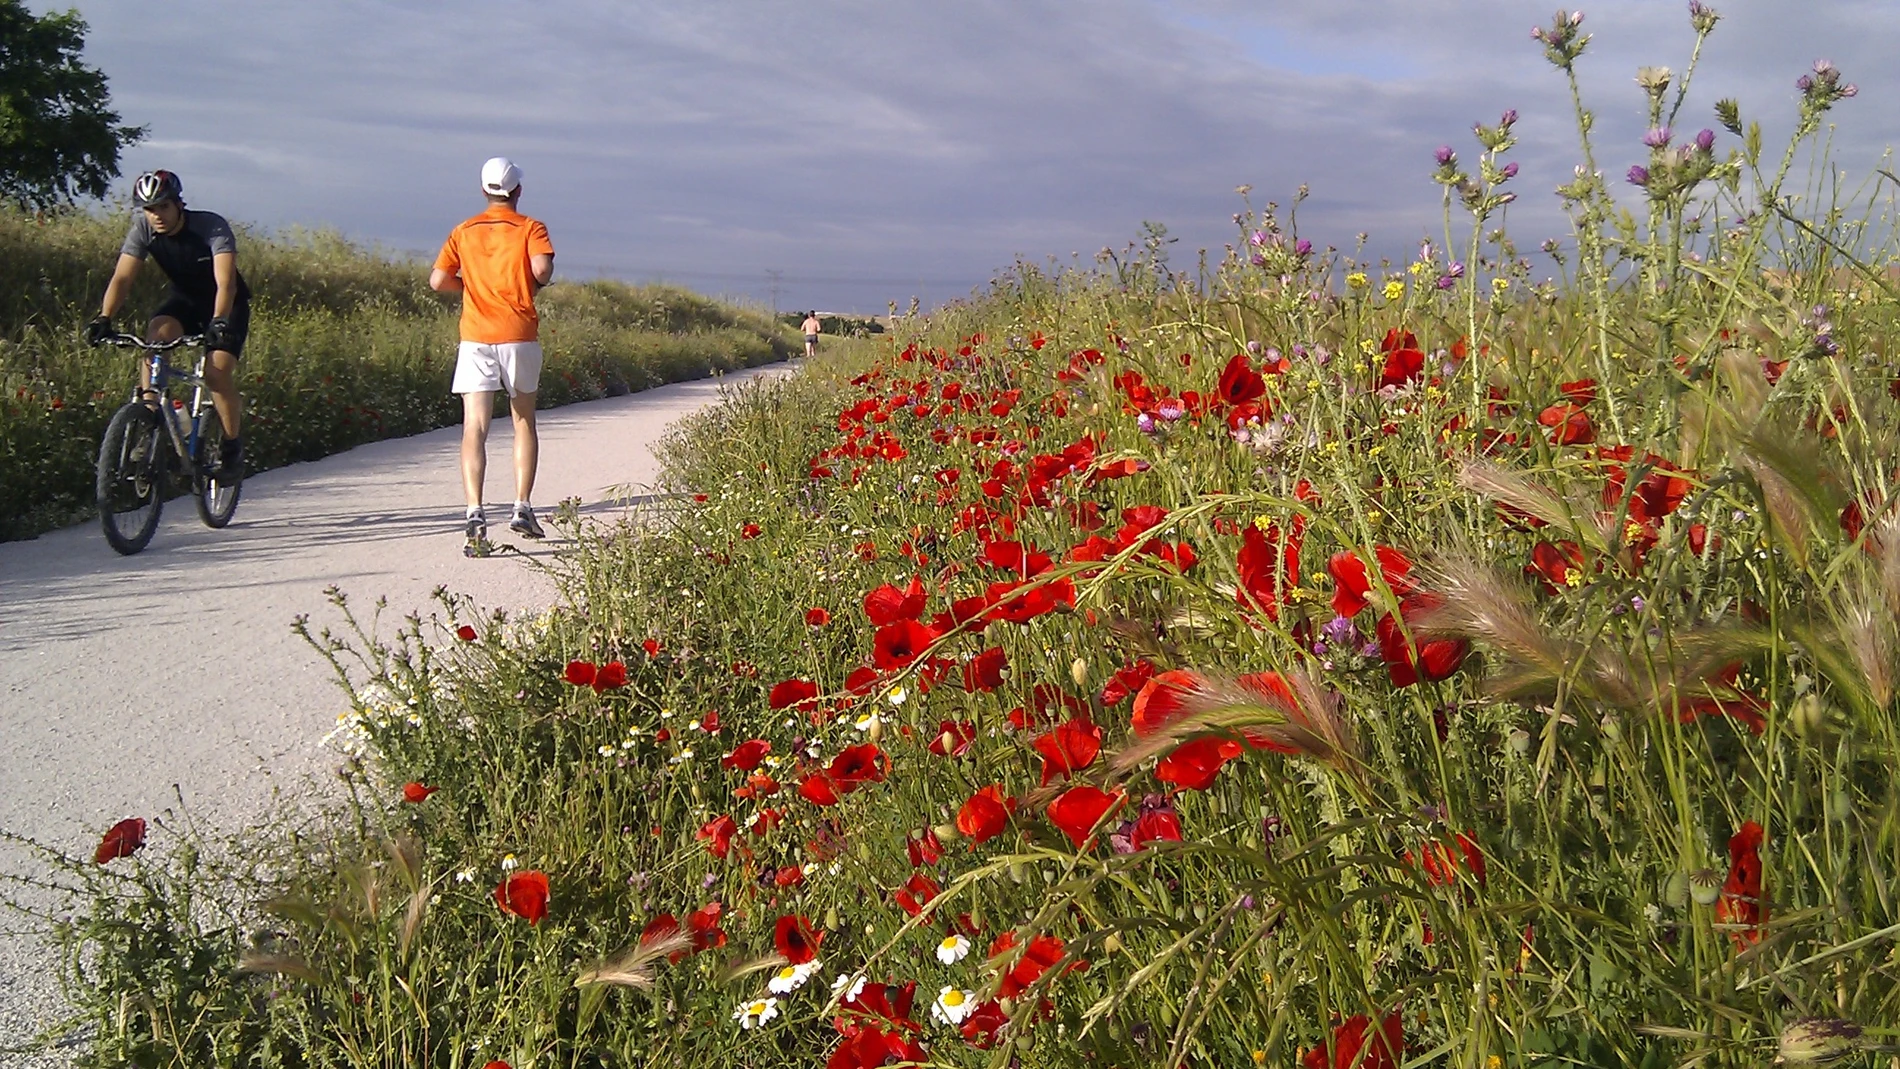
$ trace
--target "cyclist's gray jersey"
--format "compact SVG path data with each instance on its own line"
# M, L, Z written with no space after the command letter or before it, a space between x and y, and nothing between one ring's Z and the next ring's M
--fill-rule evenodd
M237 250L235 236L228 222L213 212L185 210L185 225L181 232L165 235L156 234L144 210L135 210L121 253L142 260L153 258L179 292L200 303L207 303L215 297L216 284L211 257L221 253L235 254ZM248 296L248 288L239 277L239 293Z

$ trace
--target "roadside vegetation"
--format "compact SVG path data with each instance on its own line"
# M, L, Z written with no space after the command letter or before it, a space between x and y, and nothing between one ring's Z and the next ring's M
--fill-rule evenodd
M461 405L448 391L457 340L457 304L427 290L425 265L354 245L331 233L241 234L240 268L254 291L254 323L239 377L247 407L246 464L254 472L459 422ZM96 310L123 238L125 217L66 210L43 215L0 207L0 540L27 537L91 514L94 460L105 423L128 396L136 375L136 353L86 346L81 329ZM562 279L540 296L546 359L541 407L553 407L778 360L803 348L764 311L734 306L670 287ZM162 273L144 270L121 326L142 332L140 316L163 300Z
M56 929L90 1064L230 1066L1148 1066L1455 1067L1875 1065L1899 1046L1900 507L1895 468L1900 301L1886 282L1891 189L1848 202L1813 139L1853 86L1820 66L1798 82L1799 134L1779 160L1727 101L1703 136L1679 113L1692 72L1651 71L1650 164L1628 175L1625 216L1591 166L1564 192L1578 227L1555 283L1534 278L1505 231L1516 115L1479 129L1475 163L1441 150L1447 235L1404 264L1359 263L1309 245L1272 205L1247 208L1225 259L1190 277L1168 268L1162 236L1083 273L1020 268L987 294L710 409L669 443L670 498L619 529L588 528L547 613L511 620L446 597L438 615L377 636L348 599L306 629L352 694L331 741L344 755L350 805L220 849L157 820L119 825L85 858L48 851L49 882L75 892ZM1586 50L1578 19L1561 13L1539 40L1562 75ZM1698 52L1717 16L1690 5Z

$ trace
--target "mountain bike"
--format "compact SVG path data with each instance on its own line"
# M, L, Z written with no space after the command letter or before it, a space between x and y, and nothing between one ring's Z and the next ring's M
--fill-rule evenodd
M173 474L188 475L200 518L208 527L223 528L233 517L241 491L242 468L226 474L219 465L224 435L203 376L207 352L201 350L194 371L187 373L172 366L166 354L177 348L202 344L202 335L193 335L155 344L128 333L106 338L105 345L142 349L147 360L150 386L135 387L131 399L112 416L102 440L96 467L96 493L102 528L109 545L125 556L141 551L154 535ZM168 395L173 383L189 384L193 389L190 405Z

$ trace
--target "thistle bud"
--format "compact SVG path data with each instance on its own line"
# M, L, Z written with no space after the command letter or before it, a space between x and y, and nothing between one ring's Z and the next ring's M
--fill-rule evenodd
M1779 1036L1776 1065L1813 1066L1834 1064L1855 1054L1862 1046L1862 1029L1852 1022L1829 1018L1802 1018L1788 1025Z

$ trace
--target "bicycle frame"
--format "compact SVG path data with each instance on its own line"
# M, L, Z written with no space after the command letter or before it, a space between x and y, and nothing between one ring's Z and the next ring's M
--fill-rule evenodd
M196 453L209 400L208 387L203 377L207 353L200 350L193 372L186 372L172 366L167 357L168 351L184 346L201 344L202 338L197 336L182 337L166 343L149 343L130 335L121 335L116 343L145 349L147 383L134 388L133 400L140 401L149 393L156 398L163 422L176 452L187 466L196 464ZM183 405L171 400L169 390L174 380L188 384L193 388L189 416L179 415Z

